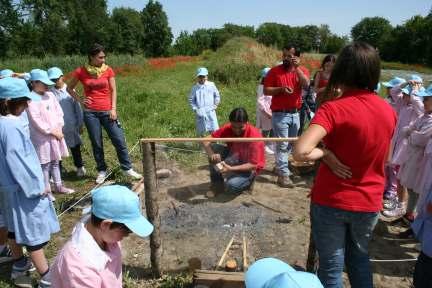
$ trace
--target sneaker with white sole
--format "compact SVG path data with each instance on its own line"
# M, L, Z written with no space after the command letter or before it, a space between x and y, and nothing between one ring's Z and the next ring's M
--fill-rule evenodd
M41 279L39 282L38 288L47 288L52 287L51 284L52 283L46 280Z
M28 275L20 275L14 279L12 279L15 286L15 287L26 288L33 288L33 282L32 278Z
M268 146L265 146L265 153L269 154L270 155L274 155L274 151Z
M130 170L125 170L124 169L123 174L127 176L135 179L136 180L140 180L143 176L132 169L128 169Z
M14 263L12 267L11 278L13 280L17 279L21 276L25 276L29 274L27 273L30 272L35 271L35 268L31 261L28 257L25 257L25 263L23 266L19 266Z
M80 178L85 176L86 175L86 171L85 167L78 167L76 173L77 177L81 177Z
M392 210L386 210L381 213L386 217L401 217L406 214L406 209L405 205L401 205L399 202L396 207Z
M99 171L97 175L96 182L98 184L102 184L106 179L107 175L106 171Z
M12 253L9 247L7 246L6 245L0 253L0 264L7 263L7 262L11 262L13 260L12 255Z
M384 210L392 210L396 208L398 203L398 200L396 199L385 199L383 202L383 206Z

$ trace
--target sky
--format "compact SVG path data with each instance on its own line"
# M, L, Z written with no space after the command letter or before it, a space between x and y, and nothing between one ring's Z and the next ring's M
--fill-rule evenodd
M298 1L286 0L206 0L159 0L168 16L169 24L175 37L183 30L191 32L199 28L221 28L226 22L241 25L252 25L256 28L261 24L267 22L274 22L296 26L328 24L332 32L341 36L350 34L351 28L363 18L378 16L387 18L393 26L402 24L415 15L427 15L432 7L432 0L377 0L373 1L367 0L327 0L323 1L302 0ZM141 11L149 1L131 0L108 0L108 6L110 11L115 7L129 7Z

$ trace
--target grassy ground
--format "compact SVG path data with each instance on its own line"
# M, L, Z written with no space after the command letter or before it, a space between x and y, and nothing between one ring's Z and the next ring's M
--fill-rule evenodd
M194 81L194 74L197 67L207 65L210 69L210 80L214 80L221 93L221 103L217 112L220 125L227 121L229 112L235 107L244 106L250 115L251 122L255 122L255 112L257 77L261 68L278 62L279 52L259 45L246 39L229 42L230 47L217 52L207 52L202 57L182 59L173 58L167 61L169 65L161 64L164 60L148 62L141 57L109 56L107 60L117 70L118 102L118 113L126 135L128 145L131 149L141 137L195 137L194 117L188 105L187 98ZM64 176L67 185L76 189L78 193L65 197L59 196L56 204L59 213L73 201L88 193L94 186L93 180L96 174L89 141L85 131L83 136L84 140L83 154L89 174L86 179L77 179L74 175L70 157L64 161L68 172ZM85 59L81 57L72 57L61 60L60 58L23 60L10 60L0 63L0 67L9 67L17 71L26 71L35 67L47 68L52 65L60 66L66 72L83 63ZM62 232L56 235L46 250L48 256L51 260L67 237L73 225L80 216L80 210L74 210L69 214L61 217ZM105 153L109 167L117 167L117 161L113 147L105 135ZM160 287L180 287L183 278L167 277ZM311 70L316 70L320 55L305 55L305 61ZM3 269L3 265L0 270L0 287L11 287L7 279L10 268ZM187 154L171 153L170 155L182 163L191 163L194 159ZM140 164L141 155L139 147L131 152L131 157L137 169L141 171ZM111 178L117 182L128 183L126 179L116 170ZM125 272L125 283L127 287L134 287L134 280ZM232 73L240 73L234 82L224 80ZM196 145L183 144L176 146L198 149ZM231 67L224 71L223 67ZM416 67L403 67L408 69Z

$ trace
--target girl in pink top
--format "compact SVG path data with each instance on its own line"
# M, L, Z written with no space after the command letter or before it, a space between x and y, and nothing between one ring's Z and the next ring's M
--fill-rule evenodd
M56 192L69 194L76 191L65 187L62 182L59 165L59 161L64 157L68 156L68 150L63 136L62 129L64 124L63 117L63 112L58 102L53 94L48 91L48 86L55 84L49 79L46 70L35 69L30 72L33 91L31 92L40 96L42 101L29 103L27 112L29 117L30 127L30 136L39 158L42 168L47 189L50 190L50 175L53 178ZM54 201L55 199L52 195L51 191L48 191L50 199Z
M423 101L424 103L424 114L402 130L406 140L401 152L401 159L401 166L398 175L401 184L408 189L408 193L409 195L407 208L405 216L410 220L414 220L415 207L420 193L418 185L420 180L419 177L422 166L424 156L425 148L429 140L432 136L432 97L425 97Z
M272 96L268 95L264 95L264 89L263 82L270 68L266 67L261 72L261 76L260 83L257 88L257 99L256 122L256 127L260 129L264 137L270 137L272 133L271 134L272 126L272 112L270 108L272 99ZM274 154L274 147L273 143L267 142L265 148L266 153L270 154Z
M398 120L395 132L392 139L392 153L389 165L394 173L397 173L399 167L403 162L401 158L403 158L405 148L402 148L407 144L403 132L402 134L403 128L409 125L421 115L423 114L424 109L422 100L413 92L423 89L421 85L421 78L416 78L416 75L412 75L408 81L399 85L397 85L390 90L390 94L394 102L393 106L398 116ZM406 211L406 204L408 200L408 191L393 177L393 183L388 185L387 187L392 185L397 187L397 200L392 200L384 203L384 208L389 210L384 211L382 215L389 217L395 217L404 215Z

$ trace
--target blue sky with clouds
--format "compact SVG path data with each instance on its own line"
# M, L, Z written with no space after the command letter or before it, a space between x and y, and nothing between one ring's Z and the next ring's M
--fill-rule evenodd
M432 7L432 1L428 0L377 0L373 1L359 0L332 0L322 1L302 0L298 1L286 0L268 0L264 1L250 0L159 0L168 16L169 22L175 37L183 30L190 31L200 28L217 28L228 22L243 25L252 25L256 27L265 22L275 22L295 26L328 24L332 32L342 35L349 35L352 26L359 22L364 17L382 16L386 18L394 25L402 24L414 15L427 15ZM111 11L115 7L130 7L141 11L149 1L129 0L108 0L108 6Z

